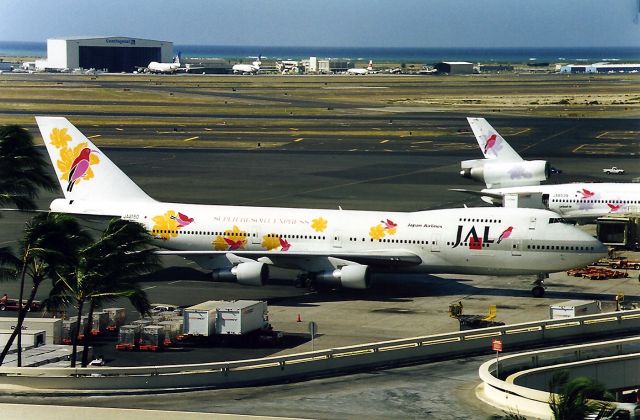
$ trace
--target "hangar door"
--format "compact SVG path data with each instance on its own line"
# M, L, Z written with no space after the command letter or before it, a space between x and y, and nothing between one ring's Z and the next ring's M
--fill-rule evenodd
M79 46L79 66L85 69L95 68L96 69L107 69L108 72L132 72L140 67L145 67L152 61L161 61L161 48L157 47L108 47L86 46Z

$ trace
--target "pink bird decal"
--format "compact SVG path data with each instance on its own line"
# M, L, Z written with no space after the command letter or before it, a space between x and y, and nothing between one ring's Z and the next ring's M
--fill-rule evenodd
M283 238L279 238L279 241L281 246L281 250L283 251L287 251L290 249L291 245L287 240Z
M622 204L617 205L615 204L607 203L610 209L610 212L616 212L622 208Z
M583 199L587 199L593 197L595 194L595 192L592 192L588 190L583 188L581 192L582 196Z
M513 228L514 227L510 226L502 232L499 237L497 241L498 245L502 240L509 238L513 230Z
M225 237L224 239L227 244L228 246L229 244L229 250L238 250L242 248L244 246L245 240L233 240Z
M391 219L386 219L386 221L380 221L385 225L385 229L392 229L397 228L397 224L390 220Z
M78 155L74 160L71 166L68 178L69 183L67 189L68 192L71 192L76 181L81 178L85 175L90 166L90 160L91 149L84 147Z
M489 150L493 148L495 145L497 141L497 135L494 133L486 140L484 150L484 154L487 154Z
M184 227L190 224L195 220L179 212L178 213L177 218L176 216L172 216L169 218L176 220L177 224L178 222L179 227Z

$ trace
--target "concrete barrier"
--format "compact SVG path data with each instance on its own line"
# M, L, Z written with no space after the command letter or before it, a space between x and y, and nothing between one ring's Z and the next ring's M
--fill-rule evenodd
M464 355L490 353L492 338L500 338L506 350L559 340L573 340L585 337L593 338L597 336L628 333L640 329L640 310L584 316L567 320L548 320L404 339L281 356L229 362L161 366L112 368L106 367L74 368L20 368L0 367L0 391L14 393L112 393L143 392L183 389L220 388L307 379L322 376L338 375L359 370L455 358Z
M508 412L513 412L537 418L549 419L553 417L548 405L550 394L546 390L553 374L559 370L569 369L571 377L586 376L594 379L609 388L623 388L637 386L639 381L637 373L640 368L640 338L635 337L595 343L575 345L503 356L499 361L499 369L497 360L486 361L479 369L479 374L482 384L475 390L478 398L489 404Z

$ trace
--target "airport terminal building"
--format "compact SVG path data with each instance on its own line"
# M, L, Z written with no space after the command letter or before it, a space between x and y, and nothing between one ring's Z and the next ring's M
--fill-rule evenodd
M151 61L164 62L171 62L173 54L173 42L124 37L72 37L68 38L47 39L47 60L38 66L50 69L74 69L78 68L104 70L111 72L132 72L140 67L146 67Z

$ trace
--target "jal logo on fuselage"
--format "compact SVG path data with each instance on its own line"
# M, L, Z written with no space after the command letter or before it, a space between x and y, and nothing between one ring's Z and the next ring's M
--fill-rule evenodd
M468 243L471 249L481 249L484 244L499 243L503 240L508 238L513 230L511 225L500 234L497 240L490 239L490 232L491 226L483 226L482 236L479 236L475 226L472 226L467 232L464 225L458 225L456 239L452 248L456 248L462 243Z

